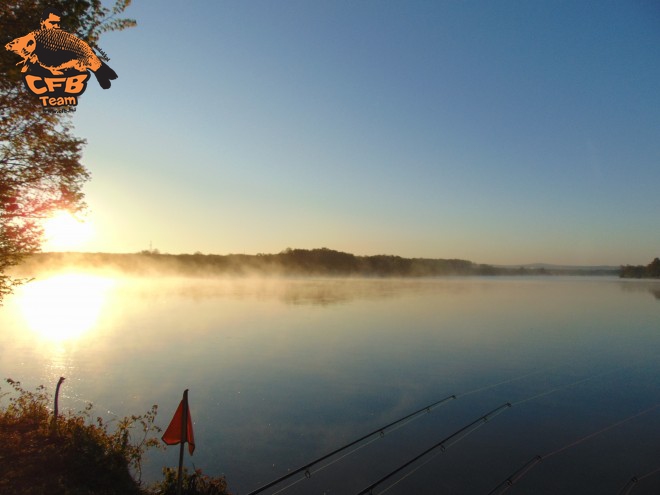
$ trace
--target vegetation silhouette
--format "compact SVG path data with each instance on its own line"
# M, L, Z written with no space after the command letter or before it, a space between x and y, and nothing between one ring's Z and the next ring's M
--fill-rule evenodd
M105 269L136 275L239 276L289 276L394 277L497 276L560 275L572 274L589 275L616 275L616 270L596 269L592 271L581 269L577 271L542 267L500 267L459 259L406 258L390 255L361 256L325 248L313 249L288 249L276 254L231 254L225 255L196 253L192 254L164 254L156 250L146 250L139 253L127 254L93 253L39 253L29 256L21 273L32 274L58 268Z
M55 8L63 13L63 26L94 49L101 34L110 31L119 31L137 25L134 20L119 17L130 4L130 0L116 0L112 7L103 6L101 0L18 0L11 2L3 2L0 11L0 107L2 115L0 119L0 304L3 296L11 293L14 287L23 281L9 276L7 271L21 262L26 255L39 251L42 240L41 219L47 218L56 210L82 211L84 207L82 187L90 178L89 172L81 160L85 140L72 135L70 118L64 113L51 113L40 110L38 99L24 88L16 54L4 49L5 44L32 31L39 26L39 20L47 7Z
M634 266L630 265L621 266L619 274L620 278L660 278L660 258L655 258L652 262L645 266L641 265Z
M164 495L176 493L176 468L164 468L163 479L151 486L144 486L141 480L142 457L148 450L162 447L159 439L153 436L161 430L155 423L157 408L156 404L146 413L108 422L99 417L92 419L92 405L88 404L83 412L54 415L49 408L52 398L42 385L33 392L24 389L19 381L5 379L12 391L0 393L0 398L10 397L6 406L0 408L0 436L3 440L3 447L0 451L0 492L4 495L87 495L91 494L116 495ZM191 474L186 472L183 477L184 495L229 495L224 477L214 478L204 475L200 469ZM115 423L114 431L110 429L110 423Z

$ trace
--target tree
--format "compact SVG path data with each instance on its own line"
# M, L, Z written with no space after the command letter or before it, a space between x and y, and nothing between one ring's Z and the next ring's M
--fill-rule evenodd
M656 257L648 266L647 264L647 276L651 278L660 278L660 259Z
M42 238L41 220L60 208L76 213L84 208L82 187L90 178L89 172L80 161L85 140L73 135L71 121L67 115L41 112L34 97L23 86L17 55L3 49L7 43L38 28L42 12L47 7L54 7L62 12L62 28L88 43L92 47L96 47L101 34L108 31L122 30L136 25L135 20L118 18L130 4L132 0L117 0L111 9L103 6L100 0L14 0L0 4L0 110L0 302L20 280L14 279L7 275L7 270L21 262L24 257L40 249Z
M660 258L656 257L651 263L645 266L644 265L630 266L632 265L621 266L619 274L620 278L660 278Z

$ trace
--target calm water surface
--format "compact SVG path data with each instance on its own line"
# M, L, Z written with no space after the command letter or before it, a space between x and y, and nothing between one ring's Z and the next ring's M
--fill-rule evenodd
M353 494L503 403L513 405L443 452L439 449L374 490L378 494L486 494L537 454L546 458L506 492L513 494L617 494L633 475L642 476L660 468L660 406L660 317L660 283L609 278L463 278L420 280L326 279L217 280L199 279L132 279L68 273L44 277L23 287L0 308L0 376L17 379L30 388L42 383L53 389L59 375L67 378L62 390L61 407L79 410L92 401L95 413L109 418L148 411L152 404L159 404L158 424L165 428L184 391L188 387L198 449L185 462L213 475L225 474L233 492L244 494L352 440L450 394L457 397L282 492L288 494ZM156 480L162 466L177 464L178 447L149 454L144 480ZM659 493L659 472L638 481L633 494ZM263 493L275 493L299 477Z

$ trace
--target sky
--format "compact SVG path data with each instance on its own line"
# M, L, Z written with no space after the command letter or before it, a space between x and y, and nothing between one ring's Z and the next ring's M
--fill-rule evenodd
M580 265L648 264L660 251L660 6L654 1L363 0L135 1L124 14L137 20L137 28L104 34L99 43L119 77L107 91L91 80L73 119L76 135L87 139L83 160L93 178L84 188L94 233L80 251L135 252L151 248L168 253L276 253L288 248L329 248L361 255L390 254L406 257L457 258L492 264L550 263Z

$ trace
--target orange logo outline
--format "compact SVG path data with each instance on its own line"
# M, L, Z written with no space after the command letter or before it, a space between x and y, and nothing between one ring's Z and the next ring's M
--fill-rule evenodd
M18 55L23 59L15 65L24 65L21 70L26 88L37 97L45 109L52 107L58 108L75 107L78 102L78 98L86 89L91 70L103 90L111 87L111 80L117 79L117 74L103 60L109 60L103 51L100 58L87 43L60 28L61 13L55 8L46 8L41 15L40 28L14 40L5 45L5 49Z

